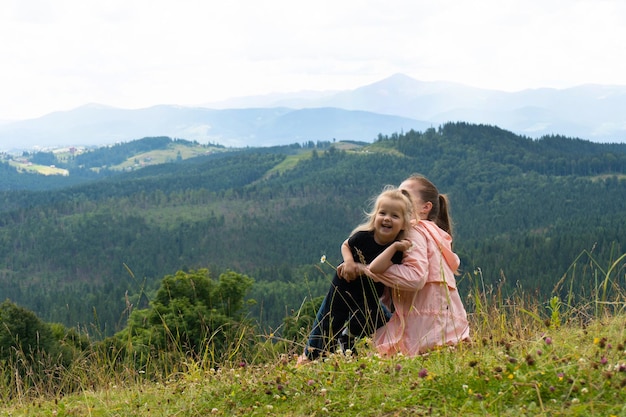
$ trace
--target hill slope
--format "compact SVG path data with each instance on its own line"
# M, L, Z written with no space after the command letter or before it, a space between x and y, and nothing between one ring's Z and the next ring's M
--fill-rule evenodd
M361 219L368 200L386 184L397 184L414 172L425 173L450 197L455 228L455 247L461 257L464 274L480 269L486 284L510 290L519 285L547 296L581 253L589 251L603 263L615 259L623 252L626 227L622 204L626 199L626 145L607 145L553 136L534 141L494 127L459 123L419 132L382 136L372 145L354 144L344 151L336 144L325 149L290 146L225 152L159 165L52 192L2 194L3 207L11 207L0 213L0 292L49 321L59 321L68 325L97 322L107 333L124 324L125 296L138 303L140 292L152 288L160 278L179 269L206 267L220 270L228 268L248 274L257 280L251 296L258 302L252 314L275 327L291 308L297 308L304 297L321 295L329 281L316 265L323 253L335 264L339 261L339 244ZM576 292L592 283L575 283Z

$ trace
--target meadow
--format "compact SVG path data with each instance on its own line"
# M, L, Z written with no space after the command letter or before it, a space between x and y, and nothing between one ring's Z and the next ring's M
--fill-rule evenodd
M571 271L560 282L566 289L572 280L595 282L594 291L584 299L568 292L545 300L536 299L520 288L515 294L504 296L498 288L484 287L478 269L462 278L472 280L472 289L466 298L472 326L472 342L451 347L443 347L417 357L380 357L367 339L360 340L354 352L331 355L323 359L298 366L296 360L308 329L301 329L303 335L298 342L281 340L272 333L241 338L233 342L224 360L216 363L208 343L202 355L185 355L184 348L179 345L180 355L162 352L158 362L167 365L159 372L150 371L93 349L65 368L45 368L45 357L37 370L19 369L26 361L0 362L0 414L12 416L342 416L626 416L626 315L624 255L607 267L590 263L583 273ZM251 360L243 360L240 352L246 350L256 352Z

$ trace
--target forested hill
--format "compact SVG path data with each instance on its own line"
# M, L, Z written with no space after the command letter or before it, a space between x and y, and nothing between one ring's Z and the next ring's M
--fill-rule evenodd
M231 269L254 278L252 315L266 325L275 326L307 297L321 296L328 284L329 270L321 270L318 259L325 254L333 265L339 263L341 242L362 218L369 201L385 184L398 184L412 173L424 173L450 197L455 225L455 248L462 259L461 291L468 283L467 275L480 270L486 286L509 291L518 288L547 297L562 289L564 275L577 263L597 262L607 266L624 252L626 232L626 144L601 144L556 136L533 140L490 126L455 123L422 132L411 131L378 138L374 143L327 143L227 151L156 165L52 191L2 193L0 220L0 294L40 315L44 320L61 322L68 325L95 323L107 334L124 326L127 303L138 303L140 291L153 289L164 276L180 270L207 267L216 272ZM594 283L575 281L573 287L582 294Z

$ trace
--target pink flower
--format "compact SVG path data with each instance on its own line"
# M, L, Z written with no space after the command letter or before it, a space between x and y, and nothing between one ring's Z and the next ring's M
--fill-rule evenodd
M426 368L422 368L419 372L418 374L420 378L425 378L428 374L428 370Z

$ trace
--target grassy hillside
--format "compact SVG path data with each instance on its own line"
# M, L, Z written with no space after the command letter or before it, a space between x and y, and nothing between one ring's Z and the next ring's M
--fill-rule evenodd
M202 145L198 143L180 139L173 140L167 137L142 138L141 139L100 148L67 147L16 155L0 153L0 191L13 190L42 190L59 189L111 176L123 171L131 171L154 165L177 161L226 151L225 147L214 144Z
M230 353L230 360L218 366L211 360L209 350L205 356L166 361L168 353L161 353L169 366L156 375L127 363L113 361L100 351L86 353L69 367L54 370L55 378L14 378L16 371L0 382L0 413L13 416L47 415L134 416L174 415L181 416L215 415L220 416L305 416L330 415L353 416L479 416L620 416L626 414L626 337L623 286L592 316L583 314L602 299L592 297L584 304L556 307L546 314L545 306L520 293L509 301L484 293L477 286L471 295L481 300L480 308L470 315L473 343L435 350L420 357L380 357L366 339L359 342L356 353L338 354L301 366L295 364L302 345L281 342L270 334L260 334L254 339L239 340ZM257 352L251 359L243 359L239 352L252 348ZM10 371L7 363L1 363L0 371Z

